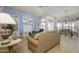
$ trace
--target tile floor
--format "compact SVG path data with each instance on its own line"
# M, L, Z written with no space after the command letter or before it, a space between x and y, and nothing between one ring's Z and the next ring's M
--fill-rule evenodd
M78 53L79 51L79 38L75 36L71 37L73 38L66 36L62 35L61 38L60 44L56 46L47 52L50 53Z
M55 47L51 49L47 53L78 53L79 52L79 38L75 36L73 36L72 38L71 37L65 36L64 35L61 35L61 40L60 40L60 44L56 45ZM20 46L21 46L21 50L18 50L19 52L31 53L31 51L28 48L26 43L28 43L27 40L24 40L21 44ZM26 46L26 47L23 47L23 46ZM26 41L26 42L25 42ZM22 46L21 45L22 45ZM20 48L20 47L19 48Z
M73 36L72 38L67 36L61 35L61 37L60 44L56 45L54 48L50 49L47 53L79 53L79 37ZM29 50L31 49L28 49L27 45L28 47L28 43L26 39L22 39L24 40L19 44L17 46L17 53L33 53Z

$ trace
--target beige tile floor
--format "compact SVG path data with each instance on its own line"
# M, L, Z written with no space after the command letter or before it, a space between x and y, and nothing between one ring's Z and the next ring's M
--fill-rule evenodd
M50 49L47 53L78 53L79 51L79 37L73 36L72 38L67 36L61 35L61 37L60 44L56 45L54 48ZM24 40L19 44L17 46L17 53L32 53L30 49L28 49L28 43L26 39L22 39Z
M50 53L78 53L79 51L79 38L75 36L71 37L73 38L66 36L62 35L61 38L60 44L56 46L47 52Z
M71 37L73 38L67 36L61 35L61 37L60 44L56 45L54 48L50 49L47 53L78 53L79 51L79 38L75 36ZM20 46L18 52L21 52L30 53L32 52L28 49L27 45L28 43L27 40L23 40L22 44L21 42L20 44L21 48ZM26 46L26 47L25 48L25 46ZM26 44L26 43L27 43L27 44Z

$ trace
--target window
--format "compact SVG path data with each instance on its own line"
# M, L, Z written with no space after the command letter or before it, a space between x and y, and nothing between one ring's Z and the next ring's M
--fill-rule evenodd
M51 30L54 31L54 23L53 22L49 22L48 25L48 30L51 31Z
M57 23L57 28L58 30L62 29L62 23Z
M41 29L45 29L45 19L41 19Z

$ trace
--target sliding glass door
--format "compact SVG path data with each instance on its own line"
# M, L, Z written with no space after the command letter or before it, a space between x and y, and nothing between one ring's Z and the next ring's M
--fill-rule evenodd
M74 22L58 22L57 25L57 29L58 31L64 29L69 29L73 31L74 31L74 26L75 26Z

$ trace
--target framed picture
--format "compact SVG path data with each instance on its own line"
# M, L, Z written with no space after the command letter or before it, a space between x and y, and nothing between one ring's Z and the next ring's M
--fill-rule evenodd
M16 15L12 15L12 18L15 20L16 24L14 27L15 30L18 30L19 18L20 17Z
M31 17L25 16L23 16L23 22L26 24L31 25L32 24L32 20Z
M12 17L18 25L19 22L19 16L15 15L13 15Z

